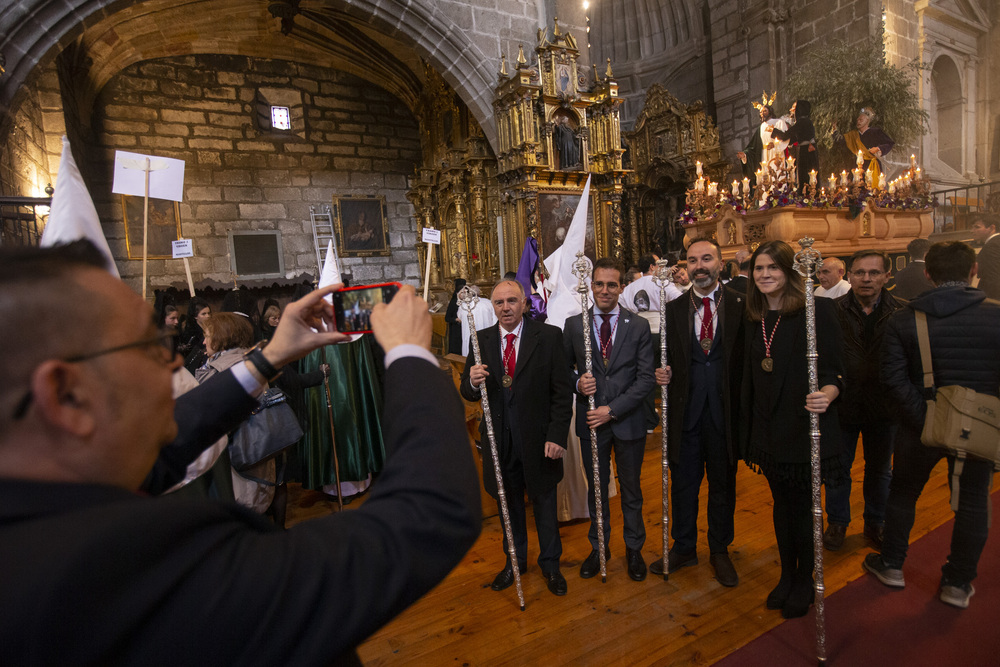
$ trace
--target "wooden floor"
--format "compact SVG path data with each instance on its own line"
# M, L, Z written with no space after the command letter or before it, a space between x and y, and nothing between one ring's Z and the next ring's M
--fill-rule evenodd
M626 573L619 498L611 498L611 557L608 562L608 581L579 579L578 567L590 551L587 521L562 525L562 571L568 582L568 595L559 598L549 594L536 563L537 543L529 517L529 567L522 579L527 611L520 612L514 587L495 593L488 586L505 561L501 545L501 523L496 515L484 520L483 533L461 564L437 587L359 648L360 657L366 665L710 665L783 621L778 611L765 610L764 598L777 581L779 571L772 527L770 494L765 481L741 464L737 479L738 491L734 541L730 553L741 580L739 587L727 590L715 581L708 560L703 485L699 532L699 565L674 572L667 582L650 575L644 582L632 582ZM852 522L844 548L836 553L824 551L827 596L862 575L861 561L870 550L860 533L862 504L860 483L852 489ZM644 555L648 561L661 555L662 534L659 430L648 439L642 477L647 538ZM935 471L918 504L917 519L911 538L916 540L951 517L944 463ZM333 511L336 506L316 493L292 488L289 524ZM862 456L859 450L853 479L862 479ZM787 622L813 624L812 616ZM343 511L353 511L364 499L350 503Z

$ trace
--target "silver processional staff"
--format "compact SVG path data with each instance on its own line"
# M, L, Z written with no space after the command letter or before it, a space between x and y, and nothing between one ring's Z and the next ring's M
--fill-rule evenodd
M592 266L590 261L581 250L576 254L577 259L572 266L572 274L577 277L582 309L581 313L584 344L586 373L592 374L592 352L591 329L589 314L589 290L588 283L592 275ZM606 583L607 579L606 568L606 550L603 527L603 506L600 479L600 468L596 428L590 427L590 436L593 474L592 485L594 492L597 527L599 559L602 583ZM588 407L591 411L596 409L595 396L591 394L588 398Z
M826 661L826 643L824 593L823 545L822 541L821 468L819 413L810 412L810 429L811 445L810 450L813 533L815 569L816 647L818 664L824 665ZM821 253L812 247L815 240L809 236L798 241L802 249L795 256L794 268L805 279L805 308L807 332L807 355L809 394L819 391L816 334L815 299L813 292L814 281L813 277L822 260Z

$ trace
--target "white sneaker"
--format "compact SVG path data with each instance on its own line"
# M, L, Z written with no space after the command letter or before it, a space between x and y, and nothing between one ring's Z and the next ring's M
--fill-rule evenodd
M940 591L940 598L942 602L955 607L963 609L968 608L971 596L976 592L971 583L967 585L968 591L965 587L948 585L942 585Z

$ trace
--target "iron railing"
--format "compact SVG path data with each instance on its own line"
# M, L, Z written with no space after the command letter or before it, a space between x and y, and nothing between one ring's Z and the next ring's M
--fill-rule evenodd
M37 197L8 196L0 198L0 245L38 245L43 230L48 216L52 200L48 197L35 198Z
M934 233L962 232L969 229L969 215L978 212L989 212L1000 215L1000 180L937 191L932 193L937 203L934 213Z

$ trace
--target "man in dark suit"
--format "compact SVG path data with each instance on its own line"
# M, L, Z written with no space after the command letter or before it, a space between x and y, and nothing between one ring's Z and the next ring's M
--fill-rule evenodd
M910 300L934 286L926 276L924 258L932 243L926 239L918 238L909 242L907 246L909 261L903 269L896 273L892 295L898 299Z
M558 565L562 551L557 518L557 485L563 475L563 459L572 411L572 393L561 333L558 328L524 317L528 304L523 288L517 281L505 280L496 285L490 297L499 322L479 332L482 365L475 365L474 351L469 353L459 390L467 401L480 401L483 385L487 391L519 571L525 572L527 564L527 537L525 503L525 489L532 501L540 551L538 563L550 591L556 595L565 595L568 587ZM494 465L485 419L480 425L484 487L491 496L498 498ZM509 587L514 581L506 533L503 548L508 557L507 564L496 576L491 587L498 591Z
M990 299L1000 299L1000 233L998 233L996 216L982 212L978 212L969 216L970 227L974 240L982 246L977 256L977 273L979 280L977 287L984 292Z
M646 430L642 402L654 385L652 353L649 324L636 314L618 305L623 269L620 263L610 258L601 258L594 265L591 282L595 304L590 317L592 345L592 373L586 371L582 315L577 315L566 320L564 342L568 359L575 368L573 378L577 394L576 431L581 440L582 459L587 470L592 471L591 427L596 428L603 515L604 543L609 554L610 515L607 497L611 452L614 448L621 498L628 574L634 581L642 581L646 575L646 567L641 552L646 537L642 518L641 467L644 454ZM581 565L580 576L588 579L600 572L594 488L588 490L588 504L591 521L589 535L592 551ZM595 410L589 410L587 396L595 396Z
M736 586L740 581L727 551L733 540L736 491L738 407L741 386L745 296L720 284L721 250L716 242L708 239L695 239L688 248L688 265L694 284L688 296L669 303L666 317L669 369L657 372L657 381L664 382L669 373L669 429L668 452L672 473L671 497L673 546L668 553L668 572L697 563L697 523L700 486L707 473L709 486L707 508L710 561L718 581L726 587ZM652 562L650 569L654 574L663 575L663 559Z
M8 344L0 353L5 382L0 387L0 659L0 664L325 664L357 658L352 649L447 575L479 535L481 518L475 472L467 443L460 399L430 353L431 324L426 304L407 286L389 304L376 306L372 318L376 337L387 353L384 432L388 458L377 484L361 509L306 522L285 532L259 516L233 504L169 497L151 499L135 493L164 446L177 435L170 377L181 364L168 337L154 327L151 307L104 269L101 255L89 243L89 259L64 248L0 250L0 335ZM289 304L271 342L219 377L223 381L191 390L185 398L216 390L237 403L262 390L279 368L317 347L346 338L332 329L334 313L323 297L340 286L330 286ZM186 414L200 420L193 403Z

